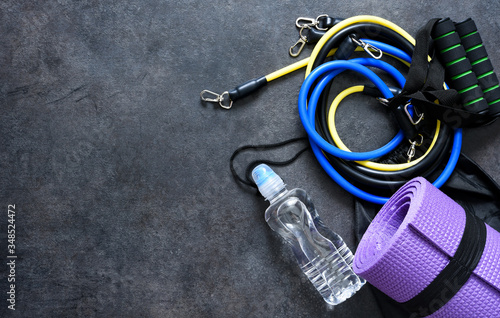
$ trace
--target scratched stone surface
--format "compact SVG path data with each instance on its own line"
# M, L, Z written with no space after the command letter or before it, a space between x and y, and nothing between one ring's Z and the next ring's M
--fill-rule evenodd
M386 18L405 28L412 36L430 18L448 16L457 21L470 17L476 21L495 68L500 69L499 4L495 1L361 1L235 1L231 0L131 1L49 1L0 1L0 228L1 240L0 317L383 317L370 288L365 287L351 299L330 310L298 269L289 250L267 226L262 216L268 204L260 197L235 183L229 171L229 156L241 145L271 143L303 135L296 102L303 75L300 71L272 83L254 95L238 101L230 111L200 101L199 91L208 89L221 92L247 80L270 73L297 60L288 56L288 49L299 37L293 21L299 16L314 17L324 13L344 18L360 14L371 14ZM324 221L354 248L353 198L327 177L310 152L305 154L292 165L276 169L289 186L308 189ZM384 113L368 114L373 109L352 107L340 113L339 131L355 149L370 149L388 140L395 131ZM465 132L463 151L479 163L495 180L500 182L499 123ZM7 205L15 203L16 311L8 310ZM268 155L276 159L292 156L300 148L297 144ZM235 164L240 173L246 164L243 159ZM301 56L307 56L313 49L308 46Z

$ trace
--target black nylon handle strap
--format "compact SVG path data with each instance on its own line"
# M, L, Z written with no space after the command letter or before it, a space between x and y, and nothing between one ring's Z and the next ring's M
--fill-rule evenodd
M436 80L432 80L440 75L435 73L439 71L439 66L435 65L429 66L433 68L433 72L428 72L428 63L427 59L430 43L429 33L433 26L439 19L431 19L423 28L418 31L416 38L416 44L406 82L400 94L392 98L389 104L389 109L396 109L399 105L404 104L408 101L410 95L412 95L423 89L424 85L428 88L435 85ZM426 83L428 79L428 73L434 74L434 77L430 79L433 83ZM444 69L442 72L444 80Z
M427 67L428 63L428 57L430 45L430 33L435 23L440 19L436 18L428 21L424 27L418 31L416 38L416 44L412 59L412 63L410 68L408 74L408 78L406 84L403 89L403 93L408 92L414 92L419 89L422 88L427 79L428 75Z
M444 90L442 84L444 81L444 67L438 60L431 51L431 40L430 35L434 26L439 19L435 18L428 21L426 25L419 30L416 36L416 44L406 83L401 93L390 100L389 107L393 111L397 109L399 105L406 104L409 100L419 111L424 113L426 121L429 119L433 120L438 119L452 127L456 128L465 127L476 127L488 124L495 120L494 116L489 115L485 112L476 112L465 109L459 103L460 98L458 92L454 89ZM433 58L428 62L429 54Z
M484 222L466 211L466 221L464 231L458 247L454 255L448 264L429 285L425 288L417 295L406 302L402 303L409 311L420 317L424 317L435 312L444 306L460 289L468 280L481 259L486 242L486 237L487 231Z
M444 91L440 86L444 81L444 68L436 59L432 59L433 63L428 62L428 57L430 45L430 33L434 25L439 19L430 19L427 24L419 30L416 36L416 44L406 82L401 93L390 100L389 108L393 110L397 109L399 105L404 104L410 99L413 105L425 112L427 116L433 116L437 106L434 102L435 99L439 99L440 104L453 105L458 98L458 94L456 90L452 90ZM439 94L440 99L436 95L438 90L442 90ZM447 106L454 112L455 107ZM434 116L439 118L441 116Z

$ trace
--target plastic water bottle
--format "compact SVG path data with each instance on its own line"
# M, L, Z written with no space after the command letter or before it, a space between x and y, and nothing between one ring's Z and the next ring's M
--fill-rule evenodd
M355 274L352 269L353 254L339 235L327 228L319 216L308 194L302 189L287 190L281 178L267 165L261 164L252 170L252 176L264 198L271 203L265 214L265 219L271 228L279 234L289 244L297 259L299 266L327 303L331 305L336 305L344 301L356 293L364 285L365 280Z

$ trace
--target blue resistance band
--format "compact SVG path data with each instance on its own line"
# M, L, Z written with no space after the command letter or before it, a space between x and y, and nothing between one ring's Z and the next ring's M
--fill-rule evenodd
M329 143L325 140L315 131L314 116L319 96L326 85L330 81L337 75L347 69L355 71L367 77L379 90L382 94L384 98L391 99L393 95L385 83L372 71L366 67L356 62L340 60L325 63L314 69L304 81L299 92L298 102L299 114L303 125L309 137L325 151L333 155L342 159L360 161L374 159L382 156L394 150L401 142L404 138L401 129L396 136L388 143L379 149L367 152L351 152L342 150ZM316 86L311 95L311 100L308 104L307 98L311 87L322 75L323 77ZM389 73L394 77L398 75ZM393 71L388 68L388 72Z
M330 144L321 137L314 128L315 112L319 96L328 82L345 70L353 70L367 77L380 91L384 98L392 98L393 96L387 86L373 71L369 70L366 66L371 66L379 68L389 73L398 83L402 87L405 81L403 76L393 67L386 62L370 59L355 59L347 61L340 60L325 63L314 69L304 81L299 94L299 114L303 125L309 136L309 140L314 154L322 167L333 180L350 193L364 200L378 204L384 204L390 198L373 195L357 188L340 175L331 165L323 152L324 151L343 159L350 160L367 160L380 157L392 151L403 139L403 135L401 131L386 145L376 150L365 152L354 153L342 150ZM450 157L446 166L442 173L433 183L436 187L440 187L447 181L454 169L460 155L462 139L462 129L454 129L454 141ZM410 62L410 57L405 52L381 42L370 40L363 40L379 48L389 54ZM307 97L311 87L319 78L319 83L315 87L308 103Z

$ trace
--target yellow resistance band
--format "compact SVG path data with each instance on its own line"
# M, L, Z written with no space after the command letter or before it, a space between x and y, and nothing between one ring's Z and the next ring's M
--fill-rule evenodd
M349 18L340 22L324 34L315 46L310 56L306 70L306 78L312 70L313 64L317 57L321 49L332 36L344 28L350 25L358 23L365 23L365 22L378 24L386 27L393 30L398 33L415 46L415 40L404 30L395 24L389 21L375 16L366 15L362 15Z
M326 33L315 46L313 51L310 57L301 60L283 68L269 74L265 76L268 82L269 82L288 74L307 66L306 73L306 77L311 72L313 63L321 49L330 37L331 38L335 33L348 26L357 23L371 22L382 25L395 31L400 34L411 43L415 45L415 40L404 30L395 24L387 20L374 16L365 15L363 16L357 16L349 18L339 23ZM333 49L328 56L334 55L336 49ZM355 51L363 51L363 48L358 47Z

